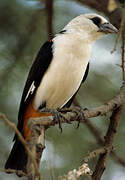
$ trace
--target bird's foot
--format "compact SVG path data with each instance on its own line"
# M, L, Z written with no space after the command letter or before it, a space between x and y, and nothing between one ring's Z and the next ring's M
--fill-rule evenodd
M43 108L39 111L42 113L42 112L46 113L50 113L53 117L53 120L54 122L59 124L59 128L61 131L62 133L62 122L66 122L71 124L71 122L65 118L65 115L64 117L62 113L66 113L71 111L67 109L61 109L57 108L59 109L53 109Z
M39 111L42 113L50 113L52 115L54 123L58 124L57 123L59 124L59 128L61 131L62 133L62 126L61 121L62 117L60 112L58 110L54 109L43 108Z
M56 121L54 122L59 124L59 128L62 134L62 121L61 123L62 118L63 118L61 114L58 110L55 109L51 111L52 116L54 117L53 121Z
M63 121L69 124L72 124L70 119L65 118L65 116L63 115L62 114L67 114L65 113L72 112L72 110L68 108L61 108L63 109L58 109L58 110L61 114L62 112L61 117L62 115L62 119L65 120Z
M78 123L76 129L78 129L80 125L80 122L83 120L85 120L84 114L82 109L80 107L76 106L73 110L73 112L75 112L77 116L77 119ZM84 109L87 110L87 108Z

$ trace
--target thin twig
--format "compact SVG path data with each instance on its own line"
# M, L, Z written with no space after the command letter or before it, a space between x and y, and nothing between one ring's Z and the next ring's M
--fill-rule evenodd
M39 169L38 170L37 164L32 153L27 145L27 143L20 132L19 131L15 125L15 124L10 122L5 115L6 114L0 113L0 119L1 117L3 121L4 119L4 121L7 125L13 129L18 136L19 140L21 141L25 148L32 161L33 164L37 175L39 178L39 180L41 180Z
M83 162L87 163L92 159L100 155L100 154L104 154L107 150L107 147L102 147L104 148L100 148L91 152L85 157L84 156Z

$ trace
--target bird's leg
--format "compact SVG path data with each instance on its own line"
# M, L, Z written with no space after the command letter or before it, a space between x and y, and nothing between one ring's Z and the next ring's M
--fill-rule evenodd
M57 120L59 124L59 127L62 133L62 121L66 122L70 124L71 124L71 121L68 121L62 114L62 112L65 112L63 111L67 112L64 110L64 111L63 110L58 108L59 109L53 110L51 111L52 115L56 118L54 119ZM68 108L67 111L68 112L69 112Z
M47 113L53 114L52 115L54 119L53 120L54 122L59 124L59 128L61 131L62 133L62 125L61 121L64 120L64 122L67 122L67 119L62 115L60 110L62 109L54 109L42 108L44 109L40 110L41 114L42 112ZM69 124L69 121L68 122ZM70 123L71 123L71 122L70 121Z
M62 134L62 125L61 121L62 117L58 110L56 109L52 110L51 109L51 113L54 118L54 121L57 122L58 122L59 126L59 128Z
M72 124L70 120L66 119L65 116L62 115L63 114L70 112L71 112L73 111L69 108L62 108L57 110L61 113L62 119L67 123L70 124Z
M80 124L81 120L85 120L85 117L83 111L84 110L88 109L86 108L82 110L80 107L76 106L75 108L74 106L73 112L75 112L77 116L77 119L78 123L76 129L78 129Z

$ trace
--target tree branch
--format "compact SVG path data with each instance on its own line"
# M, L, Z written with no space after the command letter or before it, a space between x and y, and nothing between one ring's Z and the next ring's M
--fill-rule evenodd
M91 176L92 172L91 171L89 168L87 163L85 163L81 165L78 169L79 170L74 169L74 170L68 172L67 175L61 176L60 175L59 180L78 180L81 176L88 175L86 176Z
M47 18L47 25L48 35L50 39L53 38L53 0L45 0L45 6Z
M98 155L106 153L107 149L108 148L104 147L93 151L88 154L88 156L86 156L83 160L83 162L87 163L92 159L98 156Z
M62 124L63 123L71 123L73 121L85 121L85 119L94 117L106 115L108 113L118 108L120 105L125 104L125 82L123 82L123 84L118 95L117 95L111 100L104 104L100 106L89 110L87 109L83 109L79 107L72 108L68 108L60 109L58 111L50 109L46 109L41 112L48 112L53 114L52 117L53 115L58 113L58 116ZM41 126L45 126L47 128L51 126L53 126L59 122L58 119L54 119L54 117L49 118L47 117L42 117L40 118L36 118L31 122L33 123L37 123L41 125Z
M105 137L105 141L104 146L108 148L107 150L108 151L103 154L101 154L98 160L97 164L95 168L95 170L92 176L92 180L100 180L103 173L105 169L106 165L106 163L108 156L112 150L112 147L114 146L112 146L115 134L117 132L117 128L119 124L122 110L122 106L119 107L115 110L114 110L110 119L110 122L108 130Z
M102 137L101 139L101 131L98 130L89 119L86 119L85 122L85 124L93 135L94 136L96 140L99 145L104 146L104 141ZM125 160L121 158L113 151L111 153L112 158L118 163L124 167L125 167Z
M104 141L102 137L101 136L102 132L101 134L101 131L97 128L96 127L89 119L85 119L84 123L88 128L92 134L95 138L98 144L102 146L104 146ZM118 163L124 167L125 167L125 160L121 158L113 151L111 153L112 158ZM81 106L77 100L76 97L73 102L74 106L76 106L81 107Z
M21 141L25 148L27 152L29 157L31 160L34 167L35 173L35 175L39 177L39 180L41 180L40 174L37 164L33 155L28 146L26 141L25 140L22 135L17 128L14 123L11 123L3 113L0 113L0 118L10 127L11 127L18 136L19 140ZM15 172L18 173L19 172L20 174L20 171L18 171L14 170ZM29 179L30 180L30 174L28 177ZM13 170L11 171L10 172L14 171Z
M30 139L28 143L28 146L30 150L31 151L34 158L36 161L38 169L39 168L41 156L42 156L42 153L45 147L45 130L44 126L39 125L41 124L35 123L34 124L34 119L31 119L29 123L29 126L31 130L31 134ZM36 174L34 165L32 160L30 156L28 157L27 170L27 171L29 175L29 180L35 180L35 179L38 175Z

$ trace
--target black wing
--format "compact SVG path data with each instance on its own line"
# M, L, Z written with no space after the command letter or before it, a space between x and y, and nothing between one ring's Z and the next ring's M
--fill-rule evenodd
M80 87L79 88L74 95L72 97L63 107L67 107L67 108L71 106L69 105L71 105L73 101L81 86L80 84ZM89 63L88 63L85 73L83 79L81 83L82 84L86 79L88 75L89 69Z
M27 106L28 105L35 94L36 91L41 81L41 80L49 65L50 64L53 57L52 50L53 42L51 41L47 41L41 48L39 51L37 56L30 70L26 83L24 88L20 105L18 116L18 122L17 129L18 127L19 131L22 131L23 125L23 118L25 110Z
M86 79L88 75L89 69L89 63L88 63L84 76L82 82L83 83Z

